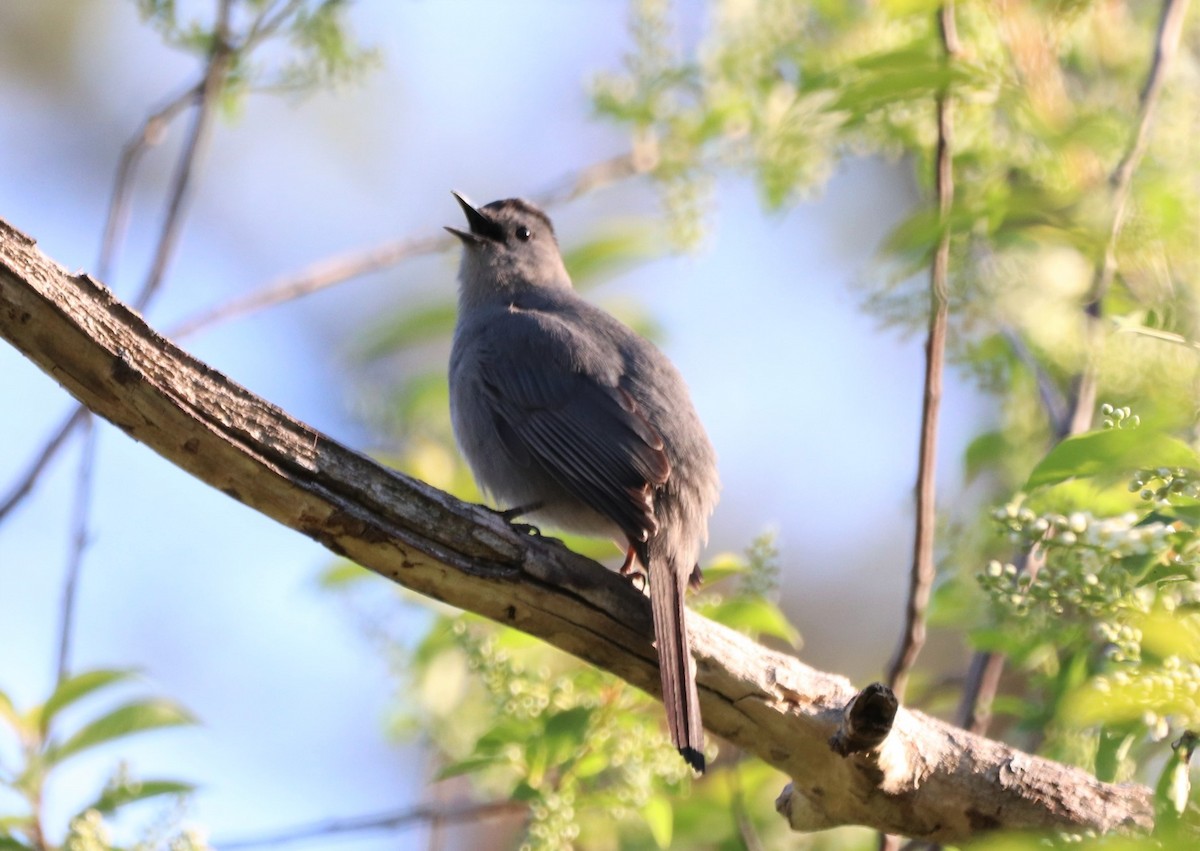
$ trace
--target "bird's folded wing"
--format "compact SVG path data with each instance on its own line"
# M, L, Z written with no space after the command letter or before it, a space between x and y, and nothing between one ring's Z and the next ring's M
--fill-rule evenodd
M509 453L515 458L529 458L581 502L614 521L631 540L644 541L658 529L654 514L654 488L667 480L671 470L662 439L624 388L601 377L590 375L559 336L550 344L538 339L537 330L506 350L504 362L486 358L479 379Z

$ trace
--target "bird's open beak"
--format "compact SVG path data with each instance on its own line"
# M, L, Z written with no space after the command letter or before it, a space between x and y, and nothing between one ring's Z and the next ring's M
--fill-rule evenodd
M464 242L478 244L486 240L495 241L503 241L504 236L502 228L494 221L474 207L459 192L452 192L465 214L470 228L469 232L446 226L446 230L458 237Z

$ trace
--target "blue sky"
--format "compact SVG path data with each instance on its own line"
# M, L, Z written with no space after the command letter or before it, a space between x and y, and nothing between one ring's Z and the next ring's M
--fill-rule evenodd
M710 550L739 549L766 527L779 531L785 608L806 637L805 660L866 679L883 669L899 627L920 401L921 339L902 339L858 312L852 284L872 274L878 241L915 201L903 163L845 162L818 198L781 214L763 214L753 187L734 175L718 180L707 244L693 255L665 255L603 285L596 299L636 297L661 321L666 349L683 371L718 450L724 487ZM150 690L179 699L203 720L198 729L147 736L129 754L137 773L178 775L203 784L189 816L227 839L313 819L383 811L417 799L426 770L418 752L389 743L382 729L392 680L349 612L315 588L329 553L190 479L110 427L101 428L92 533L81 589L76 666L138 666ZM452 187L479 201L538 192L569 172L628 148L623 130L593 117L586 84L630 50L624 4L616 2L363 2L351 15L357 33L380 50L384 65L358 86L297 102L255 96L236 119L218 124L165 290L148 317L159 328L329 255L459 222ZM125 0L78 0L70 5L8 0L0 9L0 216L37 238L44 251L73 269L93 267L117 155L143 116L197 74L194 60L162 47ZM449 254L420 261L200 334L185 345L209 364L336 438L366 450L377 443L357 413L369 388L349 352L371 318L423 292L452 292L457 259ZM23 703L39 700L50 686L76 449L65 452L20 511L0 529L0 686ZM10 348L0 348L0 492L5 491L71 404L64 392ZM634 181L551 211L565 247L618 219L652 220L659 208L652 186ZM128 242L110 284L126 298L139 286L177 134L147 160ZM941 495L947 501L960 495L960 451L986 412L986 402L954 379L946 392ZM57 790L49 812L61 814L118 756L106 750ZM320 842L320 847L395 848L394 836ZM697 4L683 4L688 39L703 31ZM855 600L865 579L875 602ZM404 835L422 848L420 829Z

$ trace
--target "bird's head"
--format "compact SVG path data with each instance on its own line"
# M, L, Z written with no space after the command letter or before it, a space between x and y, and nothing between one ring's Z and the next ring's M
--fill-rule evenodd
M464 248L460 277L464 296L471 300L497 293L506 294L537 287L555 288L570 287L570 280L563 263L551 222L544 212L531 203L522 199L497 200L477 209L456 191L455 196L467 217L468 229L446 228L463 242Z

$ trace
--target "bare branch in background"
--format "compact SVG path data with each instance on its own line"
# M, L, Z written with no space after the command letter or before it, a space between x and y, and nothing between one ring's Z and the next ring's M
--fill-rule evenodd
M1155 50L1141 94L1136 129L1128 149L1109 179L1113 189L1113 216L1103 258L1096 270L1084 310L1091 324L1089 359L1078 379L1070 404L1063 406L1057 395L1044 386L1045 374L1038 366L1033 366L1048 416L1059 439L1084 433L1090 429L1096 403L1099 351L1103 345L1102 301L1113 281L1116 271L1116 246L1127 214L1133 175L1145 152L1151 122L1170 63L1177 50L1189 0L1165 0L1157 33ZM991 714L980 707L990 707L996 693L1005 662L1004 657L980 652L973 658L956 718L963 727L981 735L987 730ZM1020 570L1038 570L1045 556L1037 551L1028 555L1019 553L1016 562ZM1018 355L1032 360L1024 346L1018 343Z
M132 300L134 307L140 311L145 309L161 285L168 265L174 254L196 166L206 148L217 100L223 87L228 70L233 58L233 49L229 41L229 22L232 0L219 0L214 42L197 95L195 113L176 166L161 227L151 265L139 291Z
M257 290L191 316L168 331L173 339L180 339L222 323L277 305L310 295L374 272L389 268L413 257L442 252L457 244L452 237L439 230L433 234L399 239L361 250L349 252L317 262L302 270L274 281ZM568 175L552 188L533 196L533 201L543 207L549 208L569 202L586 193L620 180L646 172L653 164L653 159L631 151L596 163Z
M382 270L414 257L448 250L452 243L451 237L440 233L401 239L319 261L298 272L282 277L250 293L198 313L182 321L167 332L173 339L180 339L222 323L310 295L370 273ZM657 154L651 149L644 147L587 166L565 177L549 189L532 197L540 206L551 207L569 202L587 193L624 179L646 173L654 167ZM87 415L86 408L79 407L72 413L47 441L27 472L11 489L0 506L0 523L32 490L42 472ZM114 205L122 194L114 192ZM166 117L165 108L155 115ZM181 104L187 100L182 95L177 102ZM199 85L188 92L200 91Z
M215 842L214 846L222 851L280 845L322 837L346 834L396 830L419 822L459 823L527 813L527 804L512 800L503 801L423 804L393 812L359 817L323 820L254 837Z
M129 216L129 201L132 191L134 174L142 156L148 148L161 142L171 121L186 107L193 105L202 92L202 84L196 84L174 98L147 118L140 129L123 147L116 171L97 263L97 275L102 280L109 280L119 246L128 224Z
M296 273L283 277L249 293L193 315L171 328L167 334L174 339L181 339L219 324L316 293L367 274L391 267L404 260L447 250L453 242L448 234L394 240L366 249L347 253L319 261Z
M96 431L93 417L87 416L81 421L84 432L74 494L74 501L71 518L71 535L61 603L56 676L56 681L61 683L68 676L75 619L75 604L79 579L85 554L89 541L89 519L96 449Z
M77 406L56 430L31 463L27 471L16 483L0 505L0 523L4 522L8 515L30 492L45 469L69 436L92 415L84 406Z
M178 160L152 262L141 289L132 302L138 310L144 310L161 286L180 233L186 202L196 167L206 145L216 104L232 59L229 30L232 0L219 0L212 47L201 83L150 117L126 149L119 165L102 242L100 265L110 274L113 255L125 224L134 168L155 127L161 130L161 122L190 103L195 103L195 114ZM90 417L85 415L81 421L86 427L75 491L71 539L61 604L56 678L61 682L69 674L76 597L89 535L88 530L97 439Z
M941 402L948 317L948 275L951 234L949 220L954 194L952 159L953 118L949 90L944 90L938 94L936 107L938 132L935 162L935 189L938 207L940 233L930 273L930 315L926 348L926 361L916 493L916 520L911 571L903 632L895 654L889 666L888 682L898 699L903 700L908 678L926 639L925 615L935 574L934 539L936 520L936 460L939 410ZM945 62L949 63L959 54L960 48L955 23L953 3L945 3L937 13Z
M1144 155L1148 142L1150 128L1166 75L1177 51L1189 0L1165 0L1159 25L1153 59L1140 96L1136 127L1129 147L1111 176L1112 194L1112 216L1103 256L1097 267L1084 309L1089 322L1089 350L1088 360L1074 390L1073 413L1060 437L1081 434L1090 429L1096 403L1099 362L1104 343L1104 329L1100 322L1103 311L1102 303L1114 279L1117 268L1116 249L1127 216L1133 176Z

